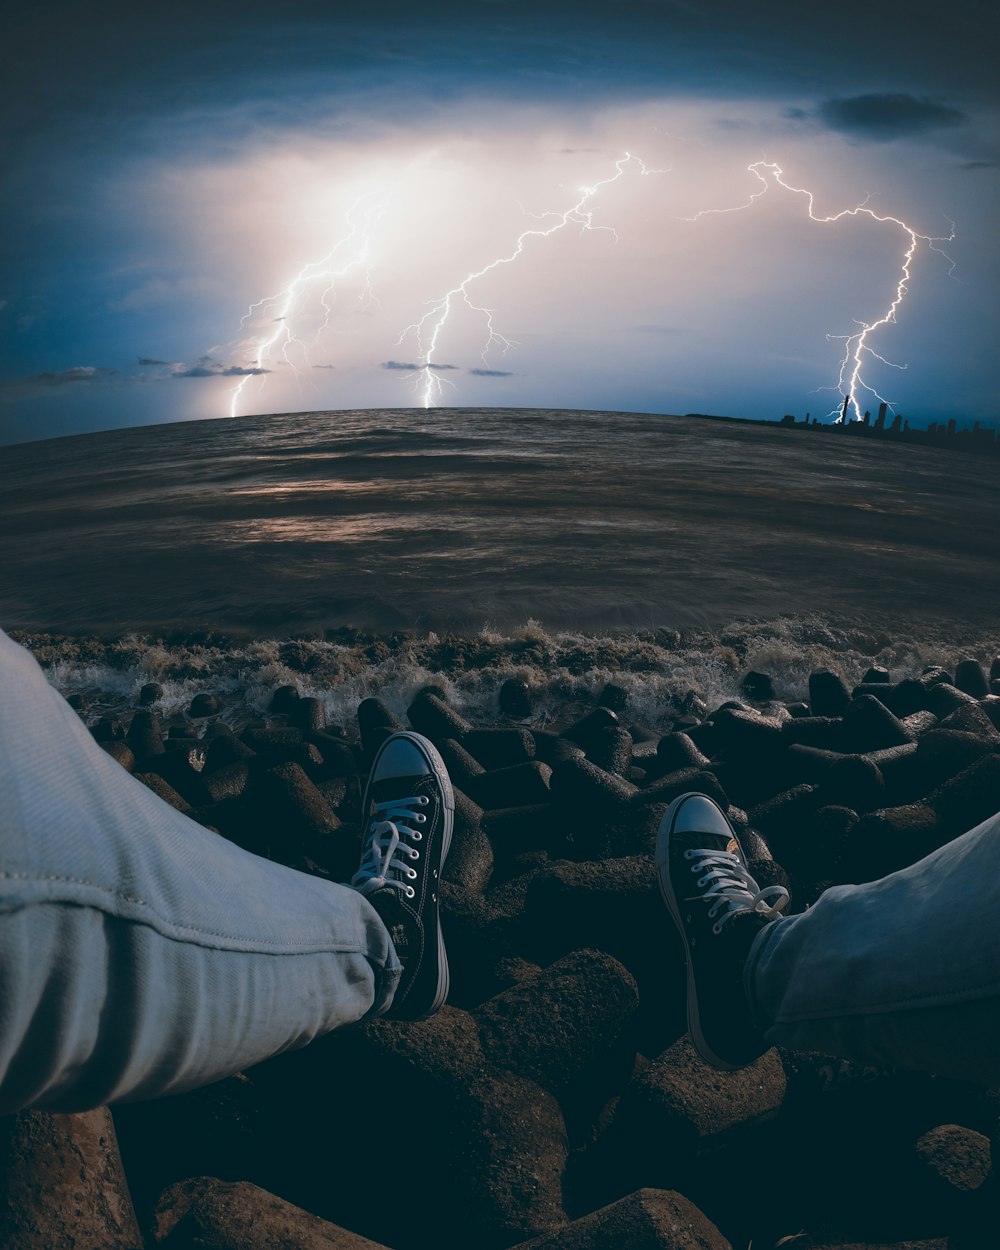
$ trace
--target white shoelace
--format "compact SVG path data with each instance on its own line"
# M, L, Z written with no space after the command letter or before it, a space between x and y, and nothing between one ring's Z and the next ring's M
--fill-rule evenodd
M413 811L415 807L428 806L430 799L425 796L412 796L374 804L375 812L383 819L371 822L359 869L351 879L351 885L366 895L382 887L391 887L413 899L416 891L407 882L417 879L418 873L406 861L418 860L421 852L408 842L421 842L423 833L411 825L426 823L426 815Z
M735 854L716 849L690 848L684 851L684 858L695 861L690 871L701 874L696 884L700 887L713 883L711 888L687 901L715 899L707 914L712 920L721 911L725 912L713 925L713 934L720 934L725 923L735 915L750 911L767 918L774 918L788 903L790 896L785 888L777 885L761 888Z

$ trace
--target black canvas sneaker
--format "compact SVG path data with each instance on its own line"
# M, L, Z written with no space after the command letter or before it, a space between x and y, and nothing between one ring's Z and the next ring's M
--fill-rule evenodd
M656 866L661 892L681 935L687 958L688 1022L692 1042L706 1063L719 1070L734 1071L758 1058L769 1047L754 1024L743 986L743 973L750 947L762 926L772 922L789 901L788 891L778 885L761 889L748 870L742 846L727 818L715 802L704 795L688 792L673 801L662 819L656 845Z
M439 918L440 873L450 845L454 819L454 793L444 764L434 745L419 733L398 731L383 741L375 757L362 804L364 827L361 863L350 884L367 898L385 923L402 966L401 979L385 1017L410 1020L423 1019L435 1013L445 1002L449 987L449 971Z

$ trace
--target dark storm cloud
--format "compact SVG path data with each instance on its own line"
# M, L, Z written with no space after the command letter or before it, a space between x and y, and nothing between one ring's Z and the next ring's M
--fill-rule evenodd
M175 378L237 377L257 376L271 372L271 370L254 366L247 367L234 365L226 366L219 362L203 356L196 365L187 368L179 367L174 369L173 374Z
M50 372L44 372L29 376L24 380L28 385L51 386L59 386L73 383L90 382L111 376L118 371L98 368L91 366L78 366L66 370Z
M430 363L420 364L413 362L402 362L390 360L381 363L381 368L388 370L414 372L428 369L439 371L455 370L459 367L452 364L444 364Z
M935 100L901 93L868 94L845 98L833 98L822 101L817 110L818 117L828 128L869 140L885 142L948 127L955 127L968 121L967 115L960 110Z
M170 364L171 362L159 359L140 356L136 359L139 366L164 366Z
M314 364L312 367L315 369L333 370L338 367L333 364L325 363L327 364Z
M994 169L1000 167L1000 163L993 161L975 160L960 164L959 168L965 171L976 171L986 169Z
M479 377L505 377L514 376L514 372L484 368L473 368L466 371L470 374Z

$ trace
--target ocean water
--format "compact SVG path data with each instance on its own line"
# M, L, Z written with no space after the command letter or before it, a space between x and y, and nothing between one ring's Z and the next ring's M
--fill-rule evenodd
M331 719L346 718L352 701L376 690L401 703L426 680L443 680L460 703L485 713L501 676L518 671L555 701L587 700L615 672L632 691L636 715L662 720L688 688L727 698L746 666L770 667L789 698L801 693L809 668L831 662L857 677L871 659L902 665L1000 651L1000 516L995 463L953 453L742 423L611 412L440 409L309 413L145 427L16 446L0 450L0 626L24 632L62 690L85 694L93 713L127 706L144 680L166 680L165 713L180 712L191 690L212 685L229 694L234 718L265 707L272 686L291 680L328 701Z

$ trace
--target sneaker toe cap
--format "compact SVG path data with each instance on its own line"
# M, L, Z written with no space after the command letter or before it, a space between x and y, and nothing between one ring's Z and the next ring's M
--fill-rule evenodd
M397 776L414 777L431 774L433 770L426 756L411 738L396 735L388 740L381 751L373 773L373 780L377 781Z
M732 836L732 828L724 814L717 804L706 796L698 794L685 795L679 803L674 814L673 829L677 832L694 832L716 834L728 837Z

